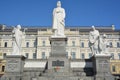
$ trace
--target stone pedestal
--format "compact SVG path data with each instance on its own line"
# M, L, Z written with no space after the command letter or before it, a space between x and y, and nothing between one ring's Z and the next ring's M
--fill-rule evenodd
M51 52L50 56L48 60L48 69L51 70L63 72L64 71L68 71L70 66L69 63L69 61L66 57L66 46L67 38L65 37L52 37L50 38L51 48Z
M22 75L24 67L24 63L25 57L21 55L7 55L6 57L6 61L5 74L5 78L9 80L22 80Z
M94 73L95 77L94 75L94 80L114 80L113 76L111 75L110 68L110 58L111 56L107 54L97 54L93 56L93 67L94 71L95 75Z

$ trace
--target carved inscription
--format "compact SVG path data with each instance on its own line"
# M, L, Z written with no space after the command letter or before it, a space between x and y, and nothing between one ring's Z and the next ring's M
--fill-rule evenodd
M60 67L64 66L64 61L60 61L59 60L55 61L52 61L52 66L62 66Z
M54 42L52 47L52 51L55 53L59 53L63 51L64 51L64 49L65 43L60 41L58 42Z

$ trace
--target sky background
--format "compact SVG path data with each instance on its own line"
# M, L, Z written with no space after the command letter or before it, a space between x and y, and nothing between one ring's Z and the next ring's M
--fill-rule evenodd
M66 17L65 22L66 26L93 26L91 25L100 26L110 26L113 24L114 24L116 29L120 29L120 0L60 0L62 4L62 7L65 9L66 13ZM58 0L0 0L0 24L4 24L8 26L15 26L18 24L20 24L22 26L52 26L52 14L53 10L56 6L56 4Z

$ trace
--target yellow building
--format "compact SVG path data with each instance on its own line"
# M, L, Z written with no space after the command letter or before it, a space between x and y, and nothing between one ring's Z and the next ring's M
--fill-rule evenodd
M0 61L0 76L4 75L5 71L5 69L6 61L2 59Z
M114 75L120 75L120 60L110 60L110 63L111 67L110 65L111 69L111 73Z

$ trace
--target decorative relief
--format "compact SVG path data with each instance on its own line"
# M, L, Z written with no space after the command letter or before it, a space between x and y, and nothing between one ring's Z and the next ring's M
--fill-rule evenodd
M10 71L16 71L14 70L18 69L18 65L19 61L17 60L8 60L7 62L8 66L7 64L7 70Z
M107 60L100 60L99 63L99 67L103 69L101 70L104 70L104 72L108 71L109 67L109 64Z

